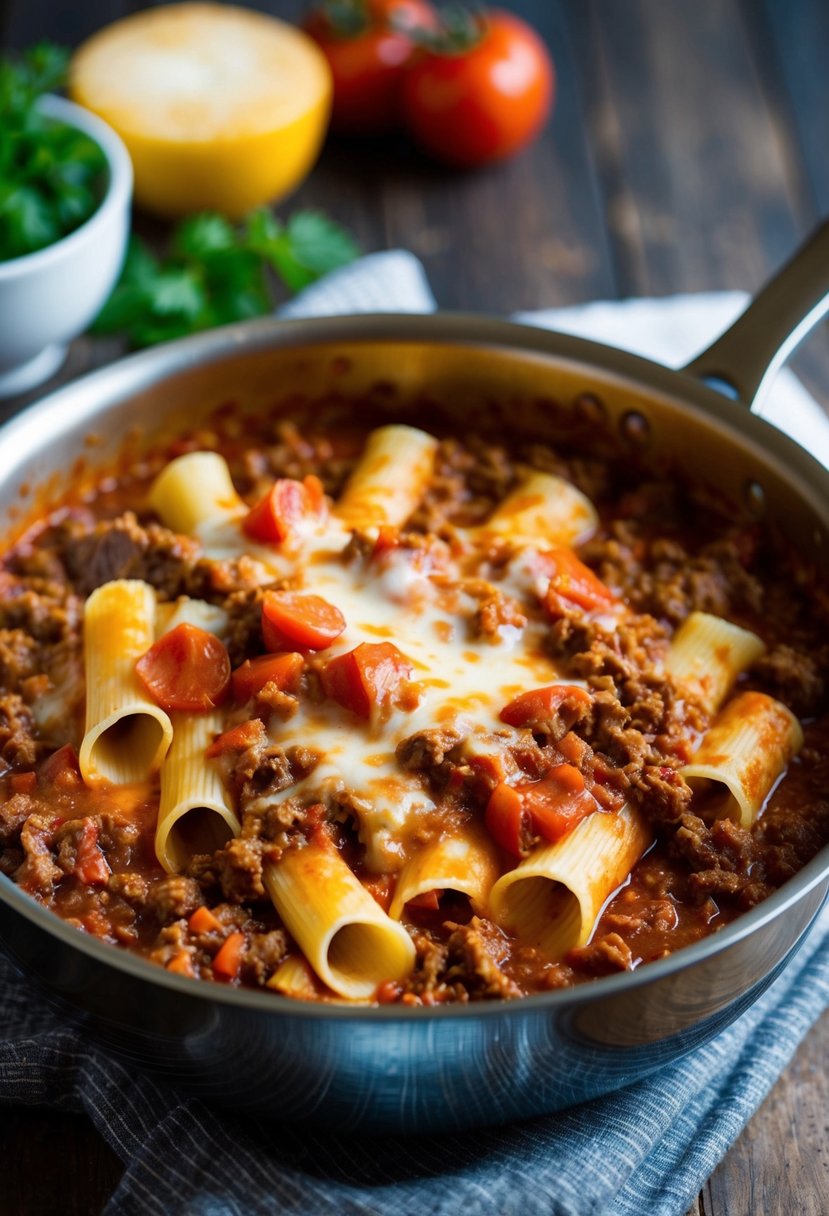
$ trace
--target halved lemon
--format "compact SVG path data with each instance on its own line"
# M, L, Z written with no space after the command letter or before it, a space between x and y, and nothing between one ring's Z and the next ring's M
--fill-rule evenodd
M283 197L297 187L313 165L326 130L331 101L331 79L327 62L314 43L298 29L277 19L237 7L205 3L187 3L146 10L116 22L93 36L74 53L70 75L70 93L76 101L98 114L120 134L133 159L136 201L150 210L171 217L209 208L235 219L257 205Z

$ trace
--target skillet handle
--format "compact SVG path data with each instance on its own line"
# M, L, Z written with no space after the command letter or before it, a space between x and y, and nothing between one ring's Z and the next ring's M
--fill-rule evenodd
M760 291L731 327L685 367L685 371L706 381L713 387L755 410L772 377L799 344L829 310L829 220L825 220L782 268Z

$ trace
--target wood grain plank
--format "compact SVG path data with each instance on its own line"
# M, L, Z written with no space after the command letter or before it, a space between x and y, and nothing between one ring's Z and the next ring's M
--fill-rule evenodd
M98 1216L117 1184L123 1169L120 1161L95 1130L91 1123L84 1115L33 1108L0 1108L0 1140L3 1145L4 1174L0 1194L0 1216L56 1216Z
M829 1011L812 1030L758 1112L707 1183L701 1196L706 1216L740 1216L744 1213L761 1213L766 1216L824 1216L829 1210L829 1079L824 1065L829 1056Z
M829 62L829 5L823 0L759 0L743 0L744 19L750 36L755 38L758 53L769 76L773 72L779 79L782 100L780 117L783 137L790 147L795 172L801 177L814 218L829 213L829 159L826 155L826 132L829 121L829 86L826 69Z
M658 294L675 291L741 287L754 290L772 267L781 263L802 234L795 216L795 195L786 175L786 161L735 5L715 0L699 0L692 5L666 5L657 0L630 0L624 5L605 5L595 0L570 11L580 71L593 102L587 112L591 138L600 153L608 226L619 251L617 257L623 293Z

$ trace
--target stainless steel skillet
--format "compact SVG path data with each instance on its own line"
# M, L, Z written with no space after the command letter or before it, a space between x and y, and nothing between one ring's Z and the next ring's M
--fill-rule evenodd
M609 433L658 462L663 458L704 480L749 517L767 516L825 570L829 561L829 475L813 458L747 409L767 373L829 307L829 228L823 227L730 331L682 373L582 340L485 318L458 316L368 316L289 322L267 320L221 330L135 356L66 387L24 412L0 431L0 503L9 536L70 478L82 481L117 457L136 459L144 445L232 400L246 409L324 401L350 412L362 401L390 417L428 414L460 428L494 426L533 436L598 443ZM386 1131L428 1131L507 1121L561 1108L628 1084L713 1036L757 998L792 956L829 891L829 850L825 850L777 893L713 937L639 970L518 1002L427 1009L316 1007L265 994L194 983L77 933L0 876L0 937L27 970L52 992L86 1013L90 1033L122 1055L220 1102L293 1120ZM699 377L713 377L733 394L728 400Z

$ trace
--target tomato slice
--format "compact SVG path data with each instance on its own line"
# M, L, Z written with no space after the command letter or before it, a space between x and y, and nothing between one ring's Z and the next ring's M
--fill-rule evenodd
M182 623L161 637L136 663L136 672L141 682L155 702L164 709L195 712L211 710L223 702L230 685L231 669L228 654L223 644L214 634L187 623Z
M253 539L267 543L280 544L302 531L303 525L320 521L323 513L324 497L322 485L318 478L309 475L302 482L292 479L277 479L271 488L251 510L242 522L242 530Z
M263 722L258 718L252 718L226 731L215 739L207 748L205 752L206 757L211 759L229 752L245 750L249 747L264 741L266 734Z
M582 562L571 549L562 547L539 553L539 567L550 579L545 598L545 606L550 616L557 619L574 608L589 612L606 611L619 601L591 569Z
M338 608L319 596L289 591L270 591L265 593L262 610L262 629L265 646L270 651L281 651L294 649L319 651L327 648L342 634L346 627L345 618Z
M369 721L375 709L387 707L403 681L410 679L412 666L393 643L378 643L363 643L353 650L329 661L320 673L325 694L364 719Z
M500 782L493 790L490 796L485 813L485 825L490 835L497 845L513 856L520 857L528 851L526 842L529 835L529 818L526 813L520 791L504 782Z
M232 673L232 683L233 695L236 701L243 702L254 696L268 683L275 683L281 692L293 693L298 688L304 665L304 659L301 654L294 652L279 654L267 654L245 662Z
M578 686L562 684L530 690L517 696L502 709L499 716L502 721L515 727L528 727L533 729L543 725L560 712L565 703L574 715L573 720L582 717L589 711L592 702L589 692Z

